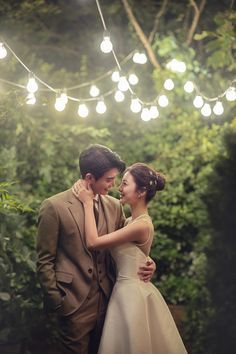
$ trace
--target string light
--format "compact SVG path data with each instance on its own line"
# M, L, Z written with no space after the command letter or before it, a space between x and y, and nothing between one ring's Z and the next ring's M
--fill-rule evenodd
M222 115L224 111L224 109L222 104L223 103L219 101L217 102L216 103L213 108L213 111L215 115Z
M163 86L164 86L165 89L170 91L173 90L174 86L174 83L172 79L166 79Z
M61 96L57 96L55 102L54 106L56 110L60 112L64 110L66 105L65 102Z
M194 99L193 101L193 105L197 108L201 108L203 106L204 102L203 98L201 96L197 95Z
M201 109L201 112L203 116L208 117L212 114L210 113L212 113L210 104L206 103L205 103Z
M129 84L125 76L121 76L118 83L118 88L120 91L124 91L124 92L128 90L129 88Z
M102 43L100 44L100 48L103 53L107 53L106 54L111 52L113 48L113 46L110 39L110 34L109 36L108 32L105 32L104 34Z
M147 62L147 58L145 53L135 52L133 56L133 62L137 64L145 64Z
M4 43L0 43L0 59L4 59L7 55L7 51L4 45Z
M156 119L159 115L159 110L158 112L157 106L152 105L150 108L149 113L150 111L150 116L152 119Z
M121 102L124 101L125 97L124 93L122 91L118 90L115 92L115 93L114 97L117 102Z
M134 74L130 74L128 78L129 83L132 85L136 85L139 81L138 77L136 77L138 76Z
M98 102L96 106L96 111L97 113L102 114L106 112L107 108L103 99L101 98Z
M165 65L167 69L177 73L184 73L186 70L186 64L182 61L176 60L178 59L173 59Z
M158 102L159 106L165 108L163 107L167 107L169 103L168 99L166 95L160 95L158 99Z
M152 118L151 117L149 109L147 107L143 107L141 114L141 118L142 120L147 122L148 121Z
M92 97L97 97L100 93L100 91L96 85L92 85L89 92Z
M34 105L36 102L36 98L34 94L35 93L31 93L29 92L26 98L26 104L30 105Z
M38 89L38 85L35 79L35 78L31 72L29 75L29 79L26 87L28 91L28 92L33 93L35 93Z
M112 74L111 78L113 82L119 82L120 76L120 75L119 71L114 71Z
M132 97L131 102L130 108L133 113L139 113L141 111L142 107L142 106L138 98L133 98Z
M235 101L236 99L236 88L234 87L229 87L226 92L226 99L229 101Z
M88 116L89 112L88 107L87 108L86 104L82 103L80 104L79 105L78 110L77 112L80 117L85 118Z
M192 81L187 81L184 86L184 88L185 92L190 93L192 93L194 90L194 85Z

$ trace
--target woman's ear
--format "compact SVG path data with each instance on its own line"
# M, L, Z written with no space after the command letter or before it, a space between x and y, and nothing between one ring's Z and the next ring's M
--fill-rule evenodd
M146 195L146 188L145 187L141 188L138 192L138 198L144 198Z

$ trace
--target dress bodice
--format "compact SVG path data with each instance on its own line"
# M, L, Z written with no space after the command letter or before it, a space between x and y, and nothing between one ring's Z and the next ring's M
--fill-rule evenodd
M141 245L133 242L128 242L119 246L114 247L111 251L112 256L115 261L117 270L117 280L127 278L139 279L138 273L139 267L145 264L149 253L153 238L153 225L150 218L147 214L142 214L137 218L133 220L129 220L128 223L138 223L142 224L143 222L148 223L149 227L149 234L146 242Z

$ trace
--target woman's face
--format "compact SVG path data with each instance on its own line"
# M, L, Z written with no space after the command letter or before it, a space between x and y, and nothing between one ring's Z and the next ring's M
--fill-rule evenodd
M126 172L123 177L122 180L122 181L119 187L120 196L120 200L122 204L127 204L131 205L137 202L138 198L137 186L132 175L128 172Z

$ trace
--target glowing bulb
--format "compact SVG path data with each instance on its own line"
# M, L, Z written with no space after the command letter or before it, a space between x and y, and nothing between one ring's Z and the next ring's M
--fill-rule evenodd
M211 106L207 103L205 103L201 109L201 111L202 115L206 117L210 116L212 111L211 110Z
M102 42L100 46L101 51L104 53L110 53L112 51L113 47L112 42L111 44L110 37L107 35L105 35Z
M224 111L224 109L222 104L223 103L219 101L217 102L216 103L213 108L213 111L215 115L222 115Z
M0 43L0 59L4 59L7 55L7 51L3 43Z
M158 105L159 103L160 107L164 107L168 106L169 102L167 96L165 95L161 95L160 97L159 95L158 101Z
M117 90L115 93L114 97L117 102L121 102L124 101L125 97L124 93L121 91Z
M96 85L92 85L89 92L92 97L97 97L99 95L100 91Z
M127 91L129 88L129 84L125 76L121 76L123 77L120 77L118 85L119 90L122 91Z
M129 81L131 85L136 85L137 84L139 80L137 76L134 74L130 74L128 78L128 82Z
M236 99L236 88L234 87L229 87L231 88L227 89L226 94L226 99L229 101L235 101Z
M130 108L133 113L137 113L141 111L142 107L142 106L138 98L133 98L131 101L131 103Z
M184 88L185 92L190 93L192 93L194 89L194 85L192 81L187 81L184 86Z
M136 52L133 56L133 61L138 64L145 64L147 62L147 58L145 54L146 53L142 53Z
M28 91L28 92L33 93L35 93L38 89L38 85L34 77L30 77L26 87Z
M170 91L171 90L174 88L174 83L172 79L166 79L164 83L164 87L165 89Z
M65 92L61 94L60 97L61 101L64 102L65 106L68 102L68 98L66 93Z
M159 115L159 112L156 106L152 105L154 106L151 106L149 110L150 116L152 119L156 119Z
M173 59L169 62L168 62L166 66L167 68L168 69L174 72L178 72L182 73L186 71L186 64L182 61L180 61L176 59Z
M113 72L111 77L113 82L119 82L120 76L119 71L115 71Z
M28 93L27 97L26 98L26 104L30 105L34 105L36 102L36 98L34 94L35 93Z
M80 104L79 105L78 110L77 112L80 117L84 118L88 116L89 112L88 108L87 108L86 104L82 103Z
M142 110L141 115L141 119L144 121L149 121L151 118L150 112L148 108L146 107L145 106Z
M64 110L65 108L65 104L61 98L62 97L57 97L54 105L55 109L60 112Z
M193 101L193 105L197 108L201 108L203 106L204 102L204 101L202 97L198 95L198 96L195 97Z
M96 109L97 113L102 114L106 112L107 108L103 100L99 100L96 106Z

